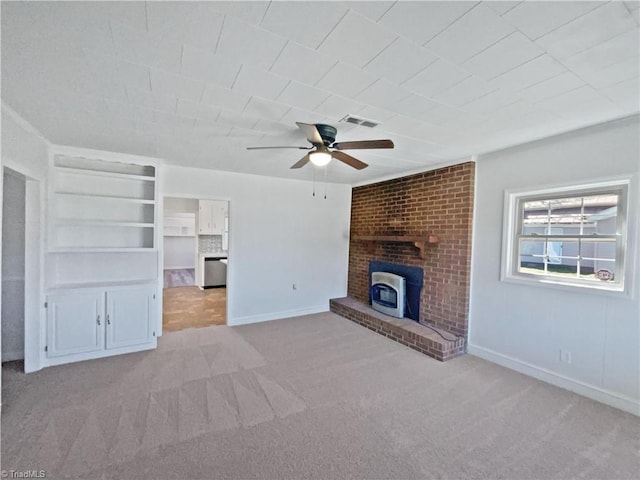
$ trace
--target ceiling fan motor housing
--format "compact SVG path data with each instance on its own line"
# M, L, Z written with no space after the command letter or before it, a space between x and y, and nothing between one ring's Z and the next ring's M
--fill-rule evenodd
M314 124L321 137L325 145L328 146L335 142L335 138L337 133L337 129L331 125L323 124Z

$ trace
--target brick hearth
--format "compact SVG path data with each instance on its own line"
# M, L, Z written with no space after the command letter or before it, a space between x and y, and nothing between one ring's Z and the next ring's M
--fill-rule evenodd
M431 357L441 361L446 361L465 352L465 340L461 337L454 341L446 341L432 330L412 320L396 318L378 312L361 302L352 298L345 297L330 300L330 310L339 315ZM452 337L452 333L447 333L439 329L445 337Z

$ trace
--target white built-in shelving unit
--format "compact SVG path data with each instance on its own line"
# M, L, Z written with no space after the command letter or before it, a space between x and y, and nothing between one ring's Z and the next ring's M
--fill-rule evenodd
M65 147L53 147L48 180L48 227L45 265L46 315L46 337L42 366L53 365L153 348L161 331L161 276L158 243L158 195L157 166L153 159L92 151L67 151Z
M155 248L156 200L156 166L121 163L88 158L56 155L53 161L49 241L49 252L128 251L139 249L151 249Z

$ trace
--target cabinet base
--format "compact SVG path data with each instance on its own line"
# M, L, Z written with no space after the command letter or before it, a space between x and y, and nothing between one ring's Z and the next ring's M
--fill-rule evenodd
M157 340L154 336L153 341L147 343L124 348L104 350L99 351L73 355L68 355L56 357L47 357L43 360L42 365L43 368L77 362L113 356L149 350L157 348Z

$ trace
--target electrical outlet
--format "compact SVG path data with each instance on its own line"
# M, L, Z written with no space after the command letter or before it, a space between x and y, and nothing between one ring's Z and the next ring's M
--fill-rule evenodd
M566 363L571 364L572 358L571 352L564 349L560 349L560 361Z

